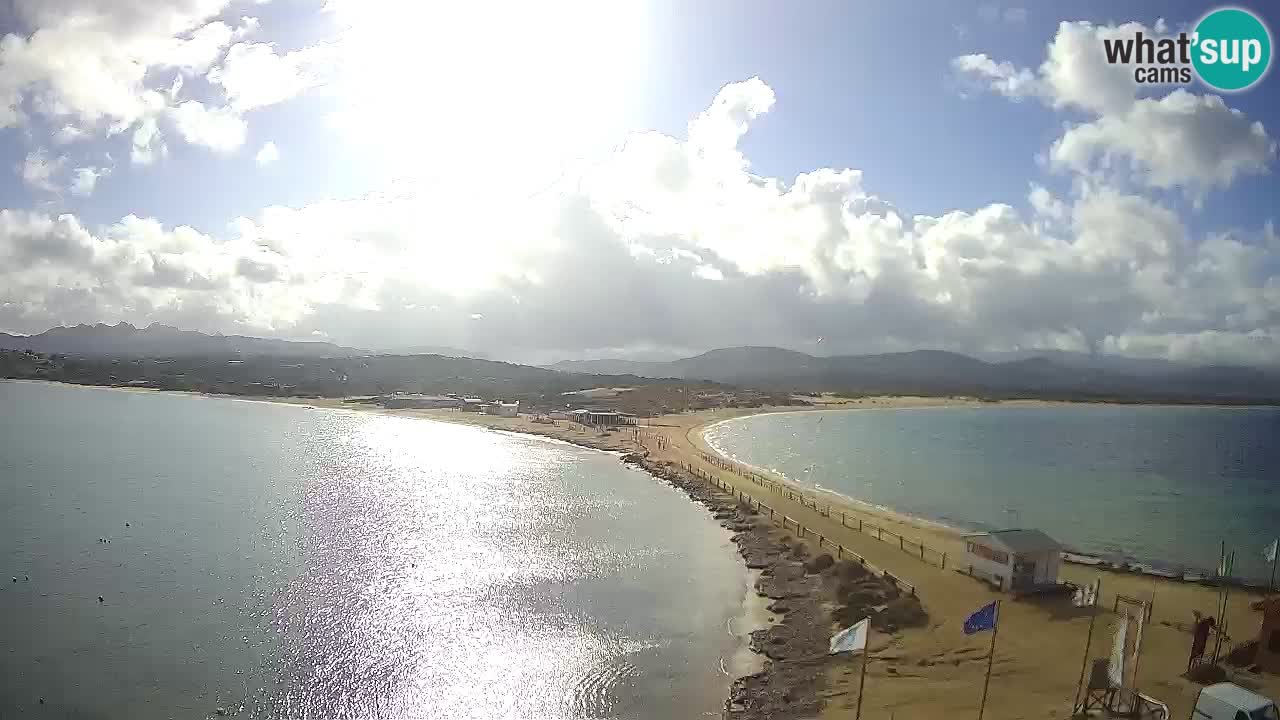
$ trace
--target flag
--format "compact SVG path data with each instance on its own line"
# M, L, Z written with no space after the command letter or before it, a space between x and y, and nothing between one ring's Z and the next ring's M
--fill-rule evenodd
M865 618L852 626L837 633L831 637L830 642L829 654L866 650L869 627L869 618Z
M1263 553L1264 558L1269 562L1275 562L1277 553L1278 545L1280 545L1280 538L1273 540L1268 546L1264 548Z
M994 601L972 613L965 621L963 627L964 634L969 635L995 628L997 620L996 602Z

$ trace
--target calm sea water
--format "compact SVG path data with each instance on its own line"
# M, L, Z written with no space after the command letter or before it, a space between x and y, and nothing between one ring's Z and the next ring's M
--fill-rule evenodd
M713 445L744 462L859 499L965 528L1038 527L1070 546L1089 552L1125 554L1139 560L1215 568L1222 540L1237 550L1236 575L1267 581L1271 568L1260 552L1280 531L1280 409L1073 405L1067 406L857 410L753 416L713 426L706 435Z
M0 385L0 716L169 718L208 717L218 708L252 717L610 718L687 717L718 712L729 682L719 663L741 646L725 629L741 611L748 578L724 531L684 496L606 455L565 445L422 420L218 399L22 383Z

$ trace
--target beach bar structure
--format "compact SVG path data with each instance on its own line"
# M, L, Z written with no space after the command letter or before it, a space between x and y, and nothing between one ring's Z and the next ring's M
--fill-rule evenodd
M519 405L519 401L511 402L495 401L484 406L484 413L490 415L502 417L517 417Z
M987 581L1004 591L1017 593L1030 592L1057 585L1063 547L1042 531L1034 529L1008 529L996 531L964 535L966 551L963 564L968 566L969 574Z
M460 409L463 405L463 401L459 398L447 396L399 393L386 397L383 405L389 409L403 409L407 408L424 409Z
M637 425L637 419L635 415L613 411L582 409L578 409L567 413L569 419L584 425L600 426L607 427Z

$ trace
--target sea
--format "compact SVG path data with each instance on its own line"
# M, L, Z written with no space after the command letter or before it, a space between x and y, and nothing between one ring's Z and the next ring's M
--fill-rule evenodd
M721 452L744 463L777 472L813 487L964 530L1016 527L1039 528L1074 550L1140 565L1158 572L1210 572L1217 567L1224 546L1236 552L1232 576L1254 583L1269 584L1272 565L1262 552L1280 533L1280 407L1246 408L1079 404L843 410L759 415L722 422L706 431L707 441Z
M0 717L133 718L641 718L719 716L734 668L743 662L749 577L725 530L678 490L621 465L613 455L546 440L414 418L222 398L0 381Z

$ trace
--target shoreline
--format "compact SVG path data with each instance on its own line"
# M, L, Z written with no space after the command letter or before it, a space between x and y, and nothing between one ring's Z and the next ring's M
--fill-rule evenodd
M1188 716L1201 686L1183 677L1195 614L1218 615L1220 589L1196 583L1063 562L1060 579L1078 584L1102 579L1096 632L1085 613L1071 606L1068 598L1012 599L963 574L936 566L843 522L840 516L759 488L750 481L705 459L702 454L715 452L700 435L707 426L729 419L782 411L803 412L864 407L878 408L942 404L935 399L886 398L884 404L853 401L802 409L793 407L724 409L655 417L648 425L606 433L581 431L560 420L554 425L533 423L529 417L502 418L439 410L389 410L328 399L270 397L267 402L438 420L551 438L599 450L645 454L650 462L694 470L715 480L693 480L690 486L709 493L725 481L755 502L763 501L791 520L792 530L800 521L818 542L837 543L912 585L930 619L928 628L899 627L888 638L872 636L864 713L869 716L938 717L976 714L988 640L963 635L959 624L976 608L1002 597L1001 625L1013 628L1000 634L1001 645L993 673L991 720L1031 716L1060 717L1068 713L1080 671L1086 636L1092 631L1091 658L1105 657L1109 644L1114 605L1121 598L1140 598L1151 602L1139 679L1141 690L1168 704L1172 716ZM772 658L774 682L794 681L797 687L814 689L815 704L803 703L809 717L842 720L853 716L859 681L859 660L825 658L798 676L790 672L800 666ZM855 512L871 518L887 532L960 556L964 549L956 534L907 516L849 506ZM1232 627L1232 643L1250 638L1259 618L1249 605L1261 595L1247 589L1231 593L1224 620ZM769 694L769 681L753 674L732 685L725 717L742 717L734 701L808 697L807 692ZM1280 698L1280 678L1228 669L1228 679L1265 695ZM798 612L792 624L819 631L822 637L808 636L809 647L825 653L825 640L835 625ZM819 585L802 594L830 608L831 589ZM767 658L773 625L754 635ZM783 704L757 717L782 717Z
M810 493L825 497L832 508L839 505L848 510L880 518L888 518L903 524L952 536L957 539L966 534L985 531L981 523L972 523L970 527L858 498L831 488L795 479L780 471L746 462L727 452L707 437L708 431L730 422L768 415L794 414L805 410L780 410L775 412L769 411L718 420L693 429L695 445L700 444L726 463L739 466L792 488L801 494ZM1139 575L1150 578L1215 588L1226 587L1264 593L1271 591L1265 583L1239 576L1217 577L1212 569L1175 560L1141 557L1124 552L1102 553L1081 549L1064 542L1062 562L1115 573ZM1030 407L1078 403L1057 403L1053 401L1014 401L997 403L951 404L841 408L824 409L823 412L874 410L932 410L996 405ZM1220 409L1242 409L1235 406L1206 406L1201 407ZM1183 407L1176 405L1151 407Z
M961 396L869 396L823 402L807 407L784 406L720 409L710 414L729 412L729 416L716 418L689 429L689 440L696 448L699 444L725 461L749 469L793 488L796 492L822 495L833 508L838 504L849 510L922 530L932 531L956 538L964 534L981 531L977 525L968 528L934 518L875 503L831 489L799 481L778 471L747 463L732 456L706 438L707 431L731 421L760 416L824 412L874 410L933 410L957 408L1020 407L1048 407L1058 405L1095 405L1129 407L1133 404L1029 399L987 401ZM585 431L572 438L545 429L559 425L504 427L495 422L504 418L442 410L388 409L364 403L351 403L345 398L237 395L153 388L85 384L22 378L3 378L0 382L44 383L68 387L165 394L307 407L401 417L420 417L522 435L531 435L614 454L623 454L638 447L619 438L601 439ZM1255 592L1268 592L1266 585L1238 576L1218 580L1211 569L1173 560L1141 557L1122 552L1100 554L1064 544L1064 563L1088 568L1215 588L1223 586ZM1270 406L1145 404L1141 407L1168 408L1192 407L1231 410L1246 410ZM650 420L696 417L709 411L657 416ZM619 429L613 435L625 435L628 431Z

